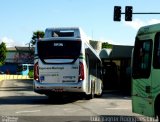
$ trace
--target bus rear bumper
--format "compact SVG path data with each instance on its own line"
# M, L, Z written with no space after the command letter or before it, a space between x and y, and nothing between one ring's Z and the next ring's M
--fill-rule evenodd
M82 86L83 85L82 82L76 83L61 84L55 83L57 84L53 83L55 84L51 83L40 83L36 81L34 81L33 88L36 93L43 94L47 94L53 92L60 92L64 93L68 92L66 93L72 92L70 93L77 92L84 92L84 90Z

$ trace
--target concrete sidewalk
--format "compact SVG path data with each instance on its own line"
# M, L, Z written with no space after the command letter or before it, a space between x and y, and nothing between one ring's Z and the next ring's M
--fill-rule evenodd
M22 79L32 79L28 77L30 76L18 75L12 75L2 74L4 75L0 75L0 87L2 85L3 81L8 80Z

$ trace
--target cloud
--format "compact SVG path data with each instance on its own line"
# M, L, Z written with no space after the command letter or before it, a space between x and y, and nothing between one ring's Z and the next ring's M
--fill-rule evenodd
M127 22L123 20L123 23L128 26L133 28L133 29L137 30L142 26L144 25L144 22L139 19L136 19L131 22Z
M100 39L93 39L93 38L89 36L86 38L90 39L88 40L99 41L103 43L103 42L107 42L107 43L116 45L120 45L121 44L110 39L106 39L103 37L98 38Z
M0 43L4 42L6 45L6 47L10 47L19 46L24 46L26 44L23 42L17 42L10 38L6 37L2 37L1 39L0 37Z
M7 37L2 37L0 40L0 44L2 42L6 43L6 46L9 47L13 47L14 45L14 40L11 39Z
M160 19L152 19L147 23L149 24L153 24L160 23Z
M147 21L143 21L139 19L136 19L131 22L127 22L123 20L123 22L125 25L130 27L136 30L138 30L140 27L148 25L160 23L160 19L151 19Z

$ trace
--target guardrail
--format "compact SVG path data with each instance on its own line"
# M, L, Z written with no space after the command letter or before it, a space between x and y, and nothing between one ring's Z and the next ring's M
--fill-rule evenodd
M32 79L28 77L30 76L25 75L27 76L23 75L12 75L2 74L4 75L0 75L0 81L4 80L8 80L19 79Z

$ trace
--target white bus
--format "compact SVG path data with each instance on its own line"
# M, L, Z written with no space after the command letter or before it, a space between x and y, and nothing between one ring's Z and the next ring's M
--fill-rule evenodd
M46 94L47 96L51 96L60 95L66 93L80 93L85 94L86 99L91 99L95 96L93 95L101 96L103 87L102 78L101 64L101 60L94 49L89 45L89 41L81 29L77 27L73 28L47 28L45 31L45 37L41 39L39 39L36 43L35 49L34 68L34 91L41 94Z

